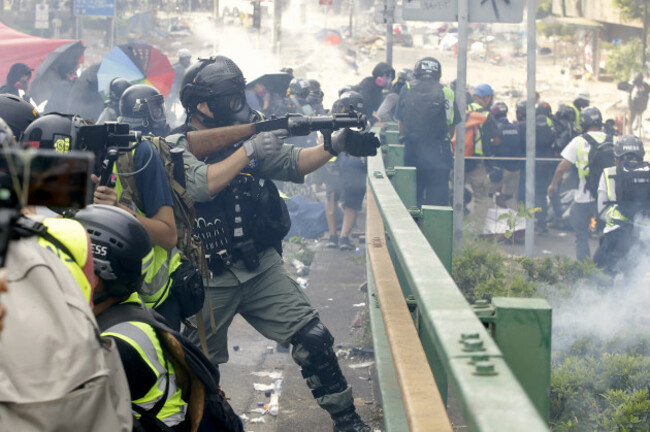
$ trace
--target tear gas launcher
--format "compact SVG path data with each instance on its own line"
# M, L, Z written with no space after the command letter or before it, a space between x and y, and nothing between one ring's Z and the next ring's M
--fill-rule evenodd
M240 141L245 140L258 133L263 132L285 129L289 132L289 136L306 136L315 131L320 131L323 135L326 152L331 149L331 136L334 131L344 128L355 128L361 130L365 129L367 122L365 115L354 112L335 114L331 116L304 116L300 114L292 114L259 122L208 129L187 132L188 145L190 152L199 158L206 157L220 150L230 146Z

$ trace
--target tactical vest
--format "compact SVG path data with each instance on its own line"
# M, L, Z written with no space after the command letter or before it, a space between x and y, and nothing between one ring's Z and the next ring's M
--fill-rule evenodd
M501 141L500 145L494 146L493 151L495 157L516 157L521 155L521 144L519 132L517 126L505 120L500 119L498 125ZM518 171L521 164L517 161L498 161L497 165L509 171Z
M474 154L478 156L483 156L484 152L483 143L481 135L481 128L479 125L476 129L474 136ZM472 102L474 103L469 104L467 108L468 112L477 111L489 118L491 114L489 109L484 108L482 105L477 102Z
M242 259L250 272L259 266L258 254L269 247L273 247L281 254L281 241L291 227L287 208L272 181L261 179L256 176L256 160L252 162L232 180L211 202L195 203L196 215L194 233L202 240L205 252L208 257L208 266L215 275L222 272L236 261ZM234 146L210 157L205 163L214 163L226 159L239 146Z
M611 203L604 211L601 218L606 221L606 225L612 227L628 220L619 210L614 198L614 194L615 190L612 184L612 179L616 174L616 167L608 167L603 170L603 173L605 180L607 196L607 201Z
M123 341L135 349L145 362L150 366L156 377L157 382L142 398L132 401L132 404L149 411L162 399L166 400L157 415L158 419L169 426L174 426L184 421L187 407L187 403L182 399L181 390L177 387L175 370L172 362L168 360L154 329L150 325L139 322L124 322L111 327L102 333L102 336L109 336ZM138 294L133 292L123 303L134 303L139 304Z

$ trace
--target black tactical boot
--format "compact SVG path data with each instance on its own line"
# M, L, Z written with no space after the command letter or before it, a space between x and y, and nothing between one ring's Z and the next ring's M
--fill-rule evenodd
M370 427L365 424L355 410L354 406L353 406L339 413L332 415L332 418L334 422L333 432L371 432Z

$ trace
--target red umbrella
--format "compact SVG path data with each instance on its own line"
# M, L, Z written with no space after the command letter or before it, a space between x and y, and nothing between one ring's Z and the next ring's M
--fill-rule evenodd
M50 39L37 37L22 33L11 28L0 22L0 83L4 83L6 75L12 64L19 62L25 63L30 67L36 69L47 56L58 47L65 44L77 41L68 39Z

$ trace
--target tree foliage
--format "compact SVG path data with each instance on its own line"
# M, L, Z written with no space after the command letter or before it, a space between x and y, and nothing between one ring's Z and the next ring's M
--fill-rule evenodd
M608 74L618 81L627 81L636 73L642 70L642 54L643 48L641 39L634 38L629 40L626 44L614 47L608 57L605 68Z
M621 9L622 13L625 18L632 19L643 19L644 15L644 6L645 0L614 0L614 4Z

